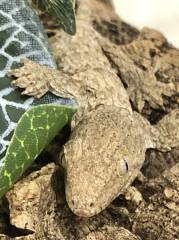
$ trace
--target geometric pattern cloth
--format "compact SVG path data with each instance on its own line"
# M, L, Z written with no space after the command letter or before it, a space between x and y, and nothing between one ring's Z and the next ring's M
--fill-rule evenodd
M3 160L8 145L9 145L12 134L17 125L19 119L25 111L34 105L41 104L50 103L71 104L70 100L61 99L52 94L48 93L39 100L35 100L33 97L23 96L20 94L22 90L12 88L10 84L10 78L6 76L7 72L11 69L16 68L20 66L20 60L23 58L28 58L42 64L55 68L56 65L48 45L48 40L38 17L35 13L29 6L26 0L0 0L0 171L3 164Z

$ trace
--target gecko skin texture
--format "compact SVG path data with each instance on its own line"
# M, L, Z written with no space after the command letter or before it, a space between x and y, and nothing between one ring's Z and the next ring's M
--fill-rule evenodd
M158 83L152 70L147 73L143 71L139 68L135 67L128 53L133 46L132 43L127 45L128 51L118 45L113 44L103 37L92 27L93 15L93 1L85 0L79 2L77 17L77 31L76 35L72 37L59 30L56 35L52 40L54 51L56 58L60 63L60 70L52 70L44 66L40 66L28 60L24 60L24 66L20 69L14 70L10 73L18 79L13 81L13 85L26 89L23 93L37 97L42 97L48 90L59 96L71 98L77 100L79 104L79 111L74 117L72 134L69 140L64 147L62 156L60 160L66 172L66 177L65 181L66 189L66 199L72 211L79 216L88 217L92 216L98 213L108 206L115 197L124 192L137 176L145 159L145 153L147 148L156 148L162 151L167 151L179 144L179 111L175 110L170 113L161 120L157 125L153 126L137 112L133 112L130 103L128 94L116 72L111 66L112 60L120 70L124 79L141 82L140 86L148 85L148 93L141 88L142 96L139 100L139 112L149 92L151 97L153 106L161 103L160 94L171 94L176 91L173 85ZM33 71L38 73L38 78L30 73ZM149 81L151 78L151 88L149 82L142 83L144 80ZM126 63L129 69L124 69ZM110 56L110 61L106 55ZM105 50L109 52L104 54Z

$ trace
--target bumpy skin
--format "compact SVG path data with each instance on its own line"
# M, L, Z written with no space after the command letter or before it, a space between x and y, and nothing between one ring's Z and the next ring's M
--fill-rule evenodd
M179 128L179 114L177 110L172 112L156 126L152 126L137 113L132 111L127 93L115 71L111 67L109 60L104 54L104 47L109 46L110 55L112 59L119 68L123 74L126 74L128 80L131 75L133 81L138 81L141 85L144 76L148 81L147 73L143 74L140 69L132 67L132 63L130 58L121 47L114 45L101 37L92 27L93 13L92 1L84 0L79 2L77 21L77 36L71 37L60 31L54 39L55 51L57 58L61 60L60 67L60 71L54 71L38 65L30 61L25 61L25 66L18 70L14 70L10 73L18 79L13 81L13 85L27 89L23 93L40 97L49 90L60 96L66 97L70 97L78 101L79 105L79 111L75 118L75 125L70 140L64 147L64 152L61 162L66 170L66 197L71 210L76 214L80 216L88 217L98 213L106 207L115 197L123 192L132 182L137 175L145 158L146 148L157 147L162 150L167 150L174 146L178 146L179 136L173 135L173 131ZM158 84L150 71L148 76L152 75L153 79L151 82L153 88L158 87L161 93L170 94L177 92L177 88L172 84ZM150 93L152 101L157 105L156 93ZM125 71L125 61L128 65L131 61L131 69ZM173 125L168 124L171 120L175 120ZM142 92L144 99L148 92ZM120 58L118 59L114 52L119 54ZM31 73L38 71L38 76Z
M80 122L74 130L69 141L64 148L64 156L63 165L67 171L67 175L66 196L70 207L78 216L85 216L94 215L105 208L119 193L124 191L137 175L145 157L145 138L139 125L139 123L127 109L110 106L102 106L92 112Z

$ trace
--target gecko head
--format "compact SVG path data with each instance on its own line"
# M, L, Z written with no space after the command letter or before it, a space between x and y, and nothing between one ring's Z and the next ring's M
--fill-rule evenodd
M81 122L78 125L74 130L68 143L64 147L64 152L62 160L62 164L66 170L66 198L69 206L76 215L84 217L90 217L100 212L110 204L113 199L123 192L136 176L141 166L145 156L145 150L140 146L144 145L138 134L138 125L126 109L120 109L106 108L104 109L96 110L93 112Z

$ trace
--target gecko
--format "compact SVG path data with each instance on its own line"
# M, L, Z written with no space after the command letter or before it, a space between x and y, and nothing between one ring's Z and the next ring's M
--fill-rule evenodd
M48 68L47 66L42 66L28 59L23 60L24 67L12 70L9 74L15 78L12 82L12 86L24 88L23 94L39 98L49 91L58 96L63 98L72 99L78 102L78 112L76 113L72 122L72 132L69 141L63 146L63 150L59 157L59 163L64 167L65 173L65 189L67 202L71 210L77 215L83 217L90 217L102 211L118 196L124 192L137 176L144 162L146 150L150 148L155 148L161 151L169 151L171 148L179 145L179 113L178 109L172 111L160 120L156 125L152 125L136 111L132 109L128 93L108 58L103 52L106 48L111 58L122 72L124 78L128 80L139 81L140 78L149 80L153 87L159 89L150 93L154 104L156 101L156 91L160 94L170 94L178 89L173 84L157 83L155 80L152 72L145 73L134 67L130 58L119 46L113 44L101 36L92 26L92 15L93 17L92 5L93 1L86 0L78 1L78 8L76 20L77 31L75 36L69 36L65 33L59 30L56 35L52 40L54 51L56 55L57 63L60 62L58 70ZM124 64L130 65L129 72L124 70Z

